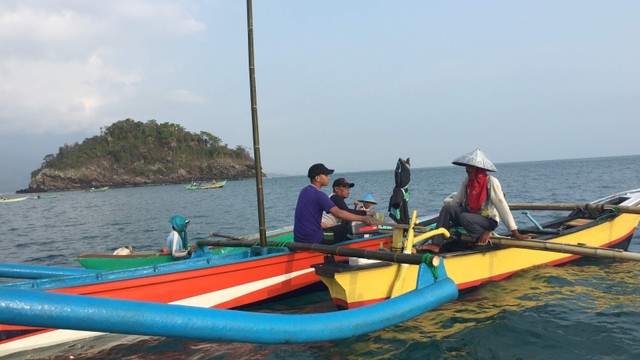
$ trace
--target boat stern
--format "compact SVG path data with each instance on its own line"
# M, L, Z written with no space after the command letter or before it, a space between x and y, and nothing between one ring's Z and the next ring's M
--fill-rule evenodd
M415 265L401 264L383 261L378 261L350 258L349 260L337 261L326 261L321 264L313 265L316 274L328 288L332 299L338 309L351 309L378 303L401 295L413 290L431 286L438 281L452 281L447 276L443 261L436 267L431 267L426 264Z

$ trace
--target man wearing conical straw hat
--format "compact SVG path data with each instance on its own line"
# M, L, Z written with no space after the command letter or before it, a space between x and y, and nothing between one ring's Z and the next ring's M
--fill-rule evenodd
M462 226L478 245L486 245L493 230L497 228L500 219L517 240L527 239L531 237L519 233L517 227L503 193L500 182L494 177L487 175L487 171L496 172L496 167L480 149L475 150L456 158L452 163L466 168L467 176L450 204L445 205L440 212L438 219L437 226L449 229L455 226ZM431 243L416 247L420 250L438 253L441 247L452 240L439 235L433 238Z

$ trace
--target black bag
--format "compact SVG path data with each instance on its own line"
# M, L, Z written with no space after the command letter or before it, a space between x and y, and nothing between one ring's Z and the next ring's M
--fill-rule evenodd
M388 207L389 215L396 223L403 224L409 224L410 220L408 209L409 192L410 174L410 160L408 157L406 161L399 157L395 171L395 183Z

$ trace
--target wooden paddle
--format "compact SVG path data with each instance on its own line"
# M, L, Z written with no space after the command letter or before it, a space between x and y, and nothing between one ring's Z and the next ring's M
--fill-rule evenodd
M613 210L622 213L627 213L640 214L640 207L616 205L594 204L561 204L563 203L555 204L533 203L525 204L527 203L510 203L508 207L512 210L557 210L562 211L579 210L591 210L596 211Z
M420 264L426 261L434 266L438 266L440 259L438 256L434 256L430 254L407 254L376 250L371 250L331 245L289 242L279 242L267 241L267 246L280 247L285 247L290 250L301 251L309 251L348 257L354 257L398 263L413 264ZM198 246L249 247L257 246L258 240L247 240L232 236L215 233L213 236L223 237L231 240L201 240L197 241Z

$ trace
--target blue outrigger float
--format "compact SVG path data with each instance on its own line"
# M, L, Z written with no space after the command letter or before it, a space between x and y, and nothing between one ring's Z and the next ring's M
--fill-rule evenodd
M442 262L435 272L426 264L422 264L416 290L381 303L356 309L316 314L285 314L259 313L218 309L204 309L198 307L64 294L22 289L0 288L0 322L7 324L79 330L84 337L96 336L106 332L111 333L175 337L199 340L262 343L274 344L281 343L305 343L338 340L373 332L411 319L457 298L458 293L455 283L447 276ZM0 349L0 355L8 354ZM434 274L439 274L437 280Z

